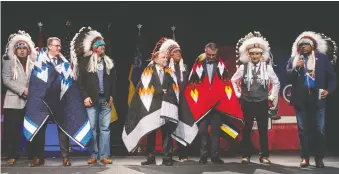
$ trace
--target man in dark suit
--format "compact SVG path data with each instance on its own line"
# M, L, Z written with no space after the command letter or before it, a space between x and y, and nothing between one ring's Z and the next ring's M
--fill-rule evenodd
M211 156L211 162L217 164L223 164L224 162L220 157L220 130L222 114L218 111L214 109L210 109L212 110L205 115L207 116L202 117L200 121L198 122L199 132L201 139L200 158L199 163L205 164L207 163L208 151L207 145L209 140L208 125L211 124L212 130L211 141L212 139L211 146L212 153ZM208 90L211 90L214 81L217 74L217 68L219 60L217 56L218 49L215 43L208 43L205 47L205 59L201 61L205 73L203 73L206 78L207 76L208 82L207 81L209 87ZM209 91L201 91L207 93Z
M45 138L45 134L47 126L47 123L45 123L32 141L28 145L27 149L28 153L28 158L33 160L32 161L28 166L32 167L38 166L44 164L44 152ZM62 63L64 61L68 61L60 54L61 48L61 41L59 38L55 37L50 37L47 41L48 55L54 67ZM63 166L71 166L71 163L69 159L69 139L65 133L58 127L58 133L60 146L61 156L63 160Z
M88 164L94 164L98 159L105 164L111 164L112 160L110 157L110 125L112 105L115 94L115 84L116 78L114 65L112 59L105 55L105 43L100 33L94 30L86 31L88 30L82 30L79 37L74 39L79 39L79 43L82 43L88 49L83 53L79 53L79 63L78 67L79 72L78 81L82 96L84 100L84 104L87 109L88 117L90 122L93 135L89 147L90 156L88 160ZM81 36L92 38L91 42L86 42L84 37ZM98 141L97 136L97 127L100 133ZM75 46L76 49L84 50L75 44ZM81 34L87 32L86 36Z
M330 62L329 58L326 54L328 45L321 35L313 32L303 32L296 40L293 45L292 55L287 64L286 69L292 83L292 91L290 103L294 106L296 112L300 142L301 158L300 167L305 167L309 166L309 140L312 129L315 129L315 139L314 143L316 148L315 161L317 169L325 167L323 162L325 147L325 137L324 133L325 115L325 101L328 95L334 91L336 87L336 75ZM315 127L312 127L311 121L315 119Z

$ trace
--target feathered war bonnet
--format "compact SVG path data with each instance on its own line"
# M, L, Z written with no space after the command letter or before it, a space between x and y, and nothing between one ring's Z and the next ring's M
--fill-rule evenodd
M268 41L262 36L260 32L256 31L248 33L245 37L244 37L239 40L236 46L236 56L240 58L237 60L237 64L238 63L248 64L247 71L244 78L245 78L245 82L248 89L249 90L250 90L250 86L253 82L253 74L252 70L254 65L251 63L250 59L251 58L247 55L252 52L258 52L262 53L262 58L258 64L259 64L260 70L259 68L260 73L259 76L261 80L261 84L266 88L269 82L268 74L266 65L269 60L270 62L271 58L270 49Z
M321 33L317 33L312 31L305 31L299 35L293 44L291 57L295 57L299 55L299 45L302 44L307 44L311 45L316 52L327 55L329 56L332 63L333 64L335 64L337 57L337 48L338 50L336 43L329 37Z
M78 61L79 58L84 58L90 56L92 60L92 56L94 52L95 53L97 48L100 46L105 45L104 39L102 35L97 31L93 29L90 27L83 27L78 31L80 32L76 33L70 44L71 58L74 68L77 69ZM105 54L104 58L107 68L107 70L110 70L113 66L113 62ZM93 62L95 63L97 61L91 60L90 59L90 63ZM78 71L77 70L74 71L76 72Z
M153 63L154 59L157 57L160 52L168 52L168 50L163 47L161 47L163 43L167 40L169 40L165 37L162 37L156 44L151 54L151 59L147 60L152 62L149 63L149 65Z
M19 60L15 54L16 49L19 48L23 47L27 47L28 51L28 56L26 64L26 69L27 69L33 66L37 56L37 51L36 51L34 42L32 40L30 35L24 31L22 30L17 31L19 32L10 35L8 39L8 42L6 46L6 50L3 56L4 59L7 55L7 58L12 61L12 65L13 79L16 80L18 75L17 72L17 65L19 61ZM30 71L26 71L27 74Z
M172 39L168 39L164 41L160 48L160 50L167 50L169 55L170 60L169 61L169 66L175 73L174 61L171 55L174 51L178 51L176 50L182 51L179 44L174 40ZM183 62L183 59L181 59L179 63L180 75L180 80L183 81L183 71L186 71L186 69Z
M236 46L236 55L241 63L248 63L250 60L248 56L248 53L251 52L259 52L263 53L263 60L260 61L268 61L270 58L270 49L268 41L265 40L267 39L263 37L260 32L255 31L249 33L244 37L239 40Z

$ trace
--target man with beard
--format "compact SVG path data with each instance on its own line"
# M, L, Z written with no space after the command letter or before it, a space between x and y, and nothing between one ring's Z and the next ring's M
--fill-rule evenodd
M196 124L198 124L201 141L200 158L199 163L205 164L207 163L208 153L207 145L209 141L208 125L211 124L212 130L212 150L211 159L212 163L219 164L224 163L220 156L220 134L222 130L233 138L236 138L238 134L238 130L242 129L243 123L240 107L234 93L229 74L225 63L217 54L218 50L215 43L208 43L205 47L205 52L198 57L192 68L186 89L185 90L185 97Z
M315 144L315 163L317 168L324 168L325 166L323 162L325 147L325 114L326 100L329 94L331 94L336 89L336 75L330 62L330 59L328 55L329 41L331 39L324 39L323 35L310 31L306 31L299 35L293 44L291 57L288 62L286 69L292 83L291 98L290 103L295 109L297 119L300 144L301 158L300 167L307 167L310 165L309 160L310 155L309 150L310 143L309 142L311 132L314 130L315 134L313 143ZM336 50L335 44L333 44L334 50ZM315 120L315 126L311 123Z
M78 81L83 99L83 102L86 107L89 120L91 125L92 133L93 134L89 148L90 156L88 160L88 164L96 163L98 159L105 164L112 164L112 160L110 157L110 125L112 105L115 94L115 70L113 60L105 54L105 44L104 39L99 32L88 27L88 28L83 27L76 35L71 42L71 57L76 68L79 72L78 77ZM99 129L99 141L97 138L97 129ZM77 59L79 59L79 65L77 65Z
M24 118L25 109L26 101L28 94L28 89L29 81L31 73L37 53L34 47L34 44L29 34L24 31L18 31L18 33L13 34L9 37L7 45L6 51L2 58L2 76L3 82L7 89L3 107L4 107L4 136L6 137L5 142L7 143L8 163L10 165L14 165L19 157L20 146L21 144L22 132L20 132Z

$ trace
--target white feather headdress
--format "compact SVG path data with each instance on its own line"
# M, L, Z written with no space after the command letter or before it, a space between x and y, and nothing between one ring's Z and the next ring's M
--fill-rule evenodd
M327 43L322 37L321 35L312 31L306 31L302 33L297 37L297 38L293 44L292 48L292 52L291 57L294 57L298 55L298 44L301 39L306 38L311 38L315 45L315 50L320 53L325 54L326 54L328 48Z
M251 33L253 32L248 33L245 37L240 39L237 44L236 49L237 56L242 63L247 63L250 61L247 54L249 47L256 47L258 46L263 49L263 57L265 62L269 60L270 58L270 49L268 41L265 40L267 39L263 37L260 32L255 31L255 32Z
M27 70L30 68L32 68L36 59L37 55L37 53L34 42L32 40L29 34L22 30L19 30L18 33L11 34L8 39L8 42L6 47L6 51L3 57L7 56L12 62L12 65L13 79L16 80L18 75L17 70L18 63L20 63L19 60L15 54L15 45L18 41L22 41L26 42L29 48L30 52L30 53L27 58L26 69ZM29 75L31 74L27 74L31 71L26 71L26 75L30 76Z
M91 49L93 42L96 38L101 38L103 41L103 36L99 32L95 30L90 27L83 27L78 31L80 32L76 33L70 44L71 60L73 64L75 74L75 78L77 78L78 70L77 68L78 64L78 59L86 57L91 56L89 62L88 66L88 70L89 72L93 72L97 71L97 63L96 59L97 55L93 53L92 49ZM114 66L113 62L106 54L103 58L105 62L106 66L106 72L108 75L110 71Z

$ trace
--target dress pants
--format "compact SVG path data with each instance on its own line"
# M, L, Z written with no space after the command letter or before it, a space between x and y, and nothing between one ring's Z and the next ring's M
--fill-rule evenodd
M44 159L44 154L45 138L45 134L47 126L47 120L45 123L40 129L33 139L32 142L29 142L27 147L28 157L29 160L33 159L35 157L42 159ZM69 139L65 133L58 127L59 144L60 144L61 157L64 159L69 159Z
M221 113L215 110L211 110L203 119L198 122L199 132L201 139L200 155L201 157L209 155L208 154L208 144L209 140L208 125L211 124L212 128L212 133L211 137L212 141L212 149L211 147L212 152L211 156L214 157L219 157L220 141L220 135L221 129L220 131L221 121Z
M317 90L314 89L309 92L306 88L303 95L303 103L295 107L296 115L297 119L298 129L300 144L300 154L301 158L309 158L310 154L310 143L312 143L315 151L315 156L320 159L324 158L325 148L325 108L317 108Z
M242 143L241 143L244 149L244 157L250 157L253 153L253 148L251 140L251 135L253 124L254 119L255 117L258 125L259 136L260 142L261 157L269 157L268 142L268 101L267 99L259 102L249 102L245 100L241 99L241 104L242 110L244 117L245 125L243 131L243 136Z
M25 109L9 109L5 108L4 111L4 137L4 142L6 145L6 150L8 154L7 154L9 159L15 158L15 159L19 158L20 147L22 138L22 127L24 119Z
M164 154L164 158L172 158L172 152L173 150L172 145L172 141L171 134L172 132L169 126L170 126L170 124L166 124L161 127L162 137L162 151ZM147 151L149 154L149 156L154 156L156 141L156 129L149 134L147 136Z

